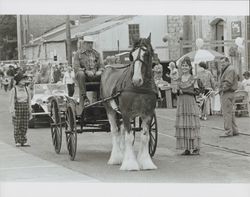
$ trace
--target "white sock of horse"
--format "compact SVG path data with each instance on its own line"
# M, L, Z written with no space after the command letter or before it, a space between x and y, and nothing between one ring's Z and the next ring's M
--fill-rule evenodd
M137 158L139 165L140 169L146 170L157 169L157 168L153 162L149 154L148 149L149 136L145 134L143 133L145 132L142 132L141 137L141 141Z
M133 144L134 137L133 132L129 132L131 133L129 134L126 133L125 138L125 152L124 157L120 170L139 170L139 165L138 165L136 157L134 152L132 142Z
M112 149L110 158L108 162L108 164L113 165L118 165L122 163L123 158L123 154L120 148L120 141L121 135L118 133L114 134L112 134Z
M125 133L124 126L122 123L120 130L121 131L120 136L120 148L123 154L124 154L125 150Z

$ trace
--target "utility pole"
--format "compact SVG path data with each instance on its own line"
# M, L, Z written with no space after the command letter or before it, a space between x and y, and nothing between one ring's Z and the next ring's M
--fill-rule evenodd
M249 71L250 71L250 16L245 16L245 64L249 66L246 66L246 70Z
M68 65L71 66L72 66L72 59L71 44L71 38L70 23L70 17L68 14L66 17L66 41L67 55Z
M22 17L21 15L17 15L17 36L18 52L18 57L19 65L21 66L23 62L22 63L23 58L23 54L22 43Z
M117 45L118 49L117 47L118 51L118 55L120 52L120 44L118 39L117 41Z

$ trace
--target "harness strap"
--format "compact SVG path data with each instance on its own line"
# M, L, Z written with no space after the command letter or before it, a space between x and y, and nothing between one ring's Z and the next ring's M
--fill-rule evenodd
M126 65L119 67L111 65L106 65L105 68L109 68L110 67L114 69L122 69L126 68L130 66L130 64L129 64L127 65Z
M14 97L15 101L14 101L16 104L17 100L17 91L16 87L14 87L15 95ZM27 86L24 87L27 94L27 103L29 103L29 98L30 100L29 96L28 91L26 87Z
M139 89L132 87L134 88L127 88L120 91L121 92L131 92L141 94L146 94L155 95L157 94L153 91L148 89L137 88Z
M15 86L14 88L15 94L14 99L15 101L13 102L17 103L17 91Z
M29 94L26 86L24 86L27 94L27 103L29 103L30 99L30 95Z

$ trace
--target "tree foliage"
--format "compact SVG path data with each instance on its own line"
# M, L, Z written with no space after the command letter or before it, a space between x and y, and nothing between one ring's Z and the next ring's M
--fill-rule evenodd
M17 49L16 51L17 45L18 44L14 41L15 42L9 42L9 40L16 40L17 36L17 25L16 16L14 15L0 15L0 59L3 60L9 60L15 58L16 58L17 54Z
M17 27L16 16L14 15L0 15L0 36L2 37L6 37L4 36L12 34L11 35L13 36L17 34Z

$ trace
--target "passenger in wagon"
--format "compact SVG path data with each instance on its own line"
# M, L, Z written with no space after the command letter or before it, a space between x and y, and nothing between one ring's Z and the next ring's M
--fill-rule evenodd
M89 104L89 100L86 95L86 86L85 82L91 82L100 81L102 72L103 72L104 68L101 59L100 55L94 48L93 50L93 45L94 41L92 37L88 36L84 36L84 39L78 41L78 51L74 54L73 65L75 72L75 78L78 84L79 88L79 89L80 106L82 110L84 106Z

